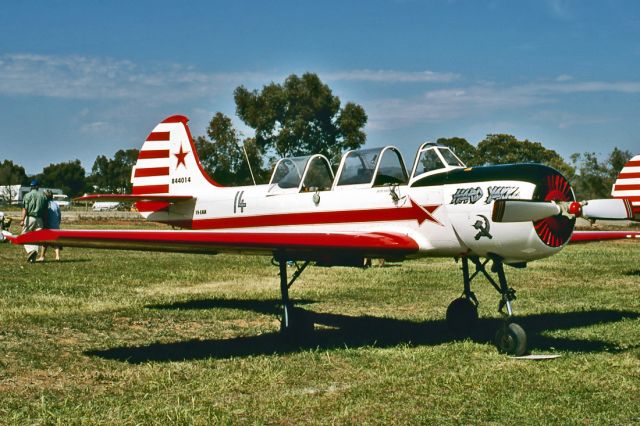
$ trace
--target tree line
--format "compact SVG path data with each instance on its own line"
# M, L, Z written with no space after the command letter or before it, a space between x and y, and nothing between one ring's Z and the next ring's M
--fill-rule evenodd
M209 175L218 182L227 186L252 184L254 179L258 183L265 183L276 160L283 157L322 153L336 166L345 151L361 147L366 141L365 128L367 116L363 107L351 102L344 104L316 74L306 73L301 76L291 75L281 84L272 83L259 90L250 90L243 86L237 87L234 92L237 116L254 131L254 137L244 137L234 128L231 118L219 112L213 116L203 136L198 136L194 141L201 163ZM530 162L546 164L559 170L571 183L579 199L607 198L618 173L632 156L630 152L616 148L603 159L591 152L573 154L567 163L556 151L546 148L539 142L520 140L510 134L490 134L475 146L463 138L455 137L437 139L438 143L448 146L469 166ZM38 175L28 176L23 167L7 159L0 163L0 186L20 184L26 185L36 177L42 186L60 188L67 195L75 197L88 192L109 193L126 193L131 191L130 174L140 151L136 149L118 150L112 157L98 155L88 175L79 160L47 165Z

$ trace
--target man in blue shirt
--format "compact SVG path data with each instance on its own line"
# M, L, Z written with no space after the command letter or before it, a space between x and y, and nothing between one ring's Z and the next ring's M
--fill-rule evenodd
M57 202L53 200L53 193L49 190L45 190L44 193L48 201L48 207L46 216L45 227L49 229L59 229L61 220L61 213L60 208ZM60 261L60 254L61 246L54 245L55 255L56 261ZM36 261L40 262L44 261L45 254L47 250L48 246L44 246L40 256Z

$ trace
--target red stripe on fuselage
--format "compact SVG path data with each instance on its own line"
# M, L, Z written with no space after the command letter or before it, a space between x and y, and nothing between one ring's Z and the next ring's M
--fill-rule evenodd
M137 177L143 177L164 176L169 175L169 167L157 167L153 168L136 168L134 176Z
M253 216L246 216L206 219L195 219L187 221L169 221L169 223L196 230L282 226L349 223L385 221L416 220L420 224L425 220L442 225L432 214L440 205L419 206L413 203L411 207L336 211L301 213L290 213Z
M167 184L165 185L155 185L133 186L132 190L133 195L146 194L169 193L169 185Z
M147 141L170 141L170 132L154 132L150 133L146 140Z
M139 152L138 160L139 159L150 159L165 158L169 158L169 151L168 149L166 150L143 150Z

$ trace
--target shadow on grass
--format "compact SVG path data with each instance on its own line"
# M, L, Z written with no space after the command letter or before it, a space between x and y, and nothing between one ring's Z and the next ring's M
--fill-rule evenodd
M315 324L331 327L319 329L309 336L294 343L276 332L259 335L225 339L193 340L170 343L160 343L130 347L116 347L111 349L87 351L87 355L133 363L156 361L164 362L213 358L223 358L290 353L306 349L324 349L371 346L380 347L393 347L401 344L420 345L437 345L457 340L448 329L444 320L420 322L367 316L361 317L305 311ZM535 352L555 350L582 352L618 352L623 351L605 341L593 340L575 340L542 336L545 331L560 330L619 321L625 318L640 318L639 314L632 312L605 310L539 314L516 318L528 333L529 347ZM156 309L196 309L229 308L246 309L265 314L279 314L279 303L275 301L230 299L232 300L203 300L165 305L149 306ZM494 333L503 322L499 319L480 319L476 331L470 338L477 343L492 344ZM310 301L296 301L297 307Z
M92 259L84 258L73 258L69 259L61 258L61 260L57 261L54 259L46 259L43 261L33 262L36 264L45 264L49 265L54 264L78 263L90 262L91 260Z
M213 309L226 308L252 311L263 314L267 314L278 315L281 311L279 300L265 300L243 299L203 299L181 302L177 302L169 304L151 305L145 307L149 309L168 310L184 310L207 309ZM301 299L296 299L294 302L296 307L313 303L313 300Z
M624 275L629 276L640 276L640 269L636 269L634 270L630 270L623 273Z

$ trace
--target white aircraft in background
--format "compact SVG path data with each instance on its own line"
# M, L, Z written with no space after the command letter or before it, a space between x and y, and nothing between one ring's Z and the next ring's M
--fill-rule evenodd
M571 186L557 170L538 164L521 164L475 167L467 167L446 147L431 143L422 144L408 173L399 150L392 146L351 151L344 154L335 176L327 159L321 155L282 159L276 165L268 185L222 187L206 175L199 160L184 116L172 116L158 124L144 142L132 174L133 194L89 195L79 199L115 202L132 201L146 219L179 227L183 230L41 230L9 238L16 244L57 244L62 246L197 253L240 253L272 256L279 265L282 303L282 332L293 335L313 331L313 326L303 310L295 309L289 297L289 289L311 261L320 266L363 266L364 258L381 258L394 261L424 257L451 257L462 260L463 292L447 308L447 321L454 330L467 330L476 322L478 301L471 289L471 281L482 274L500 295L499 310L506 320L496 333L496 343L500 351L520 356L527 351L526 332L512 320L515 290L508 285L503 266L524 267L529 262L555 255L571 240L577 216L595 219L630 219L639 212L626 198L576 202ZM302 261L291 276L287 277L287 262ZM636 160L630 164L632 179L637 179ZM475 266L475 273L470 273L469 262ZM623 196L637 194L634 189Z

